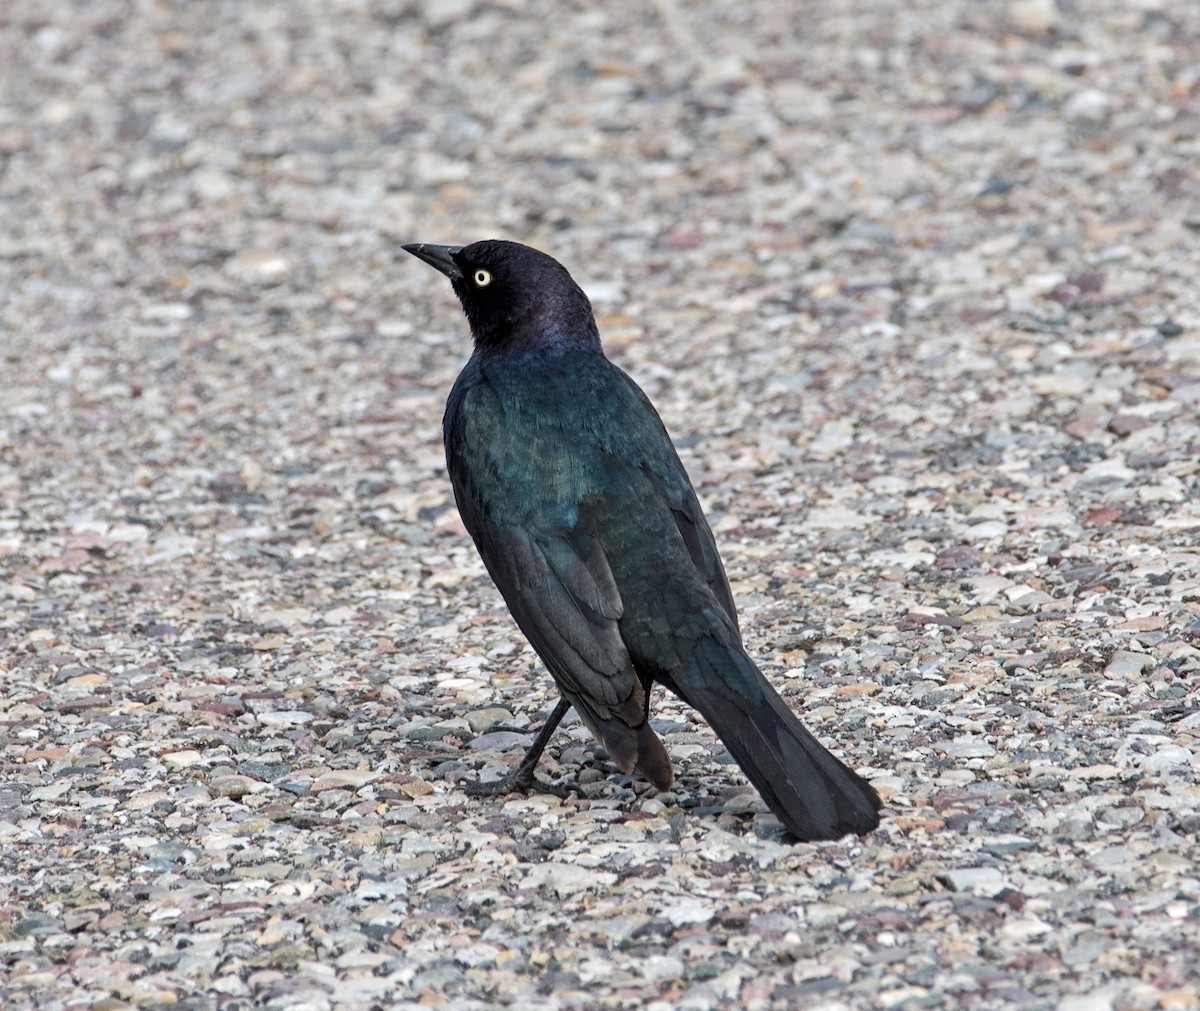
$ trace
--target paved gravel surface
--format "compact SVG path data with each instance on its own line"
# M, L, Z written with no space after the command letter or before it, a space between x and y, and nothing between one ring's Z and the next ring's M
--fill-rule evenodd
M5 3L0 28L0 991L11 1009L728 1008L1022 1008L1080 1011L1200 1008L1200 495L1200 6L1161 0L555 3L545 0ZM576 720L557 735L541 772L577 793L475 801L458 784L512 765L555 696L485 576L451 506L439 445L441 405L469 344L449 287L397 246L496 236L537 244L560 258L592 294L609 351L658 403L711 513L752 651L807 722L887 798L886 822L868 839L791 847L703 723L665 696L654 711L680 775L669 795L616 775Z

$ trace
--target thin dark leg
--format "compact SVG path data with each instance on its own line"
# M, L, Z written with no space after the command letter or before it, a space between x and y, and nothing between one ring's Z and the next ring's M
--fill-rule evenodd
M527 793L535 789L539 791L562 795L564 791L543 782L534 775L534 770L551 736L571 706L567 699L561 697L555 708L546 720L534 741L518 766L511 774L498 780L486 783L463 783L464 792L472 796L497 796L515 792Z

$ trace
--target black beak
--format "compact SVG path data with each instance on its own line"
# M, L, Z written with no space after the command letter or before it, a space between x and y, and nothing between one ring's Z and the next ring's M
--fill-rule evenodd
M423 243L404 244L403 249L427 263L454 281L463 278L463 274L453 257L465 247L460 246L442 245Z

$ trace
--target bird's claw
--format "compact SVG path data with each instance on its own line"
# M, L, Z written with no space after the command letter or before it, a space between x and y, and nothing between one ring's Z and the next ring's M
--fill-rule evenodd
M550 783L529 772L518 770L517 772L489 782L467 782L460 784L462 790L470 797L488 797L503 796L514 793L524 794L537 793L549 794L562 799L568 798L574 789L570 786Z

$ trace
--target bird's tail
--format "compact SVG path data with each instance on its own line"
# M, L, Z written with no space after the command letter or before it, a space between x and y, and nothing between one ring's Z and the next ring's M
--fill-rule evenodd
M863 834L878 827L881 801L873 787L827 751L800 722L745 653L709 639L697 645L688 667L671 678L670 687L703 715L771 809L793 835L802 840L837 839L849 833Z

